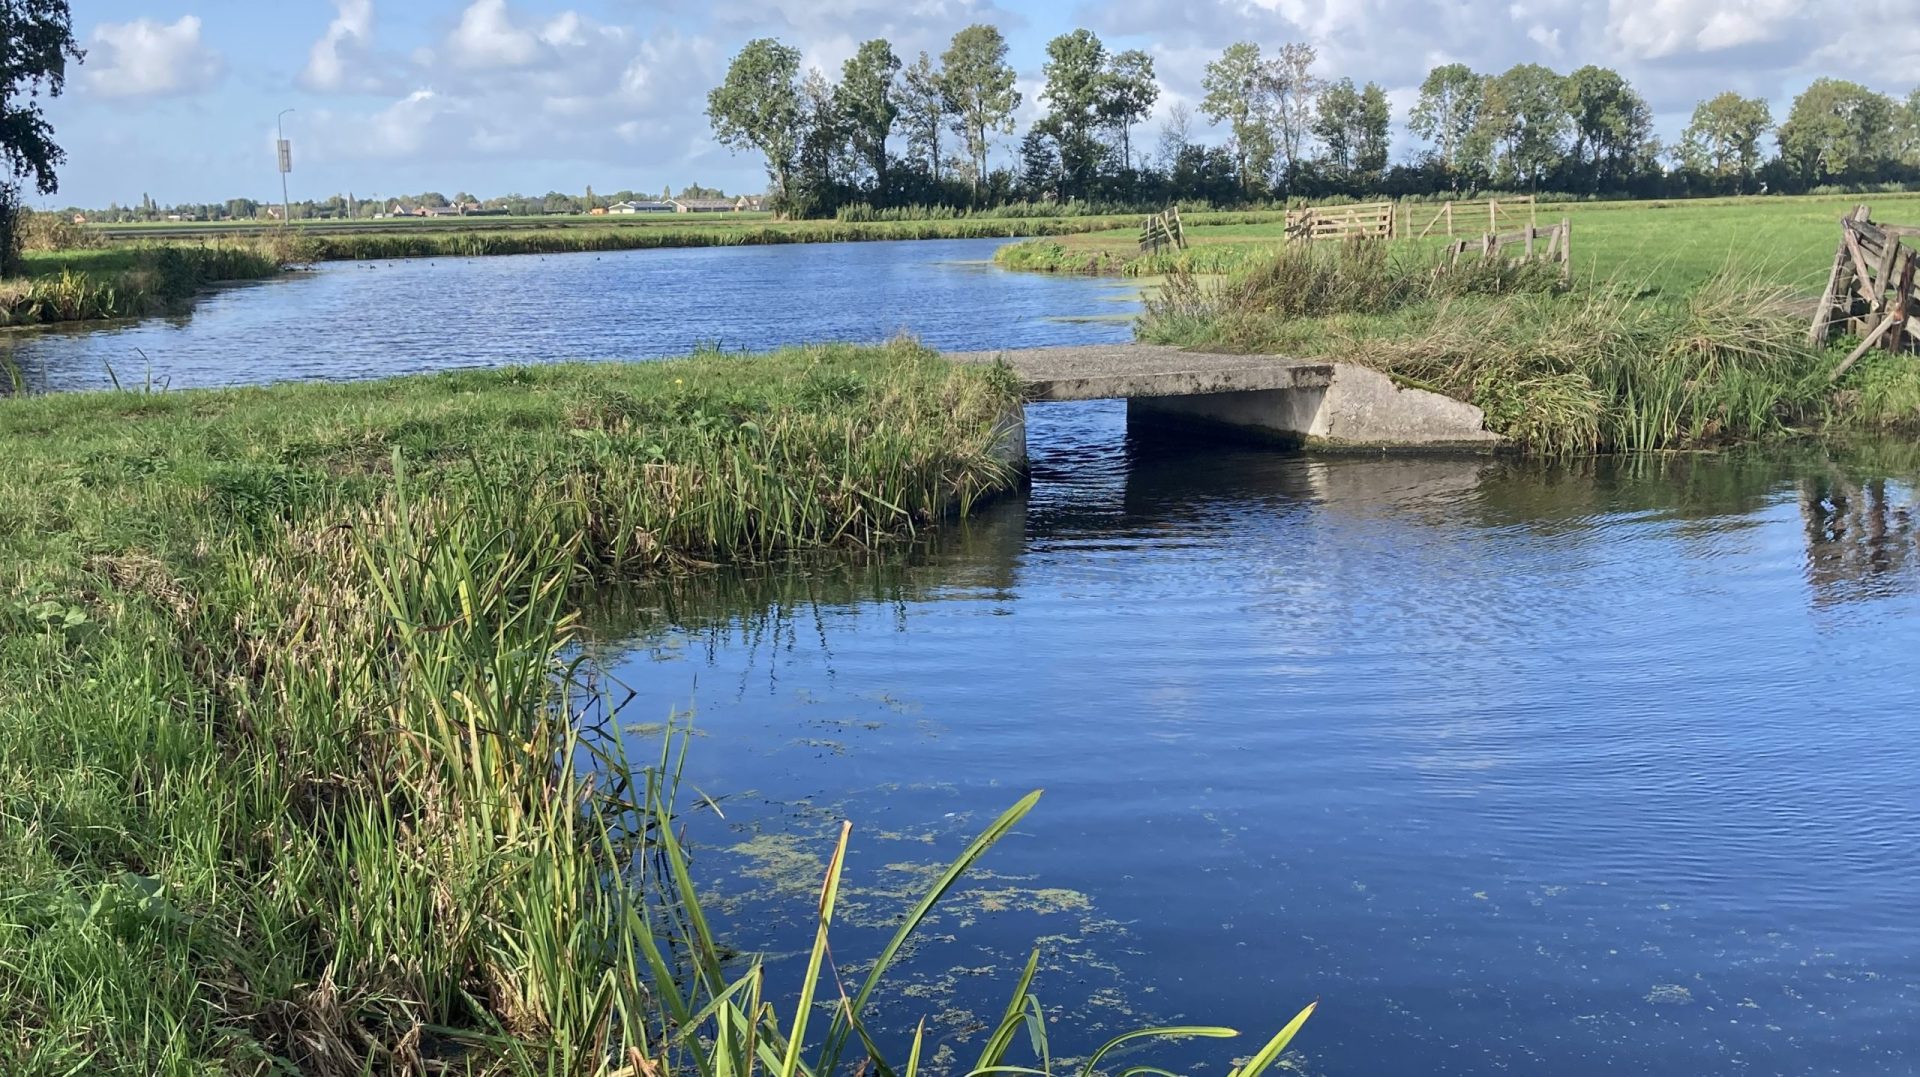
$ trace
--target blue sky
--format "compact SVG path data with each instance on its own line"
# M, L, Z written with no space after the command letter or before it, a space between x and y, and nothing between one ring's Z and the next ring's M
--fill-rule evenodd
M1920 0L1124 0L1051 4L1028 0L171 0L80 0L74 29L91 55L49 111L70 157L52 205L130 202L147 193L163 203L279 195L271 148L274 114L283 107L295 152L295 196L467 190L480 193L676 188L694 182L745 192L765 185L760 161L712 145L702 111L705 95L740 45L754 36L777 36L832 73L865 37L887 36L903 56L939 51L953 31L973 21L991 21L1007 32L1032 114L1045 40L1075 26L1088 26L1117 48L1140 47L1154 54L1164 91L1161 108L1136 138L1149 145L1166 107L1196 101L1202 66L1232 40L1307 41L1319 48L1321 74L1379 81L1393 95L1399 124L1426 69L1455 59L1489 71L1531 60L1566 70L1590 62L1619 67L1652 101L1664 136L1675 136L1696 100L1727 88L1768 97L1780 118L1794 93L1819 74L1837 74L1903 96L1920 77ZM1912 72L1905 84L1887 83L1885 73Z

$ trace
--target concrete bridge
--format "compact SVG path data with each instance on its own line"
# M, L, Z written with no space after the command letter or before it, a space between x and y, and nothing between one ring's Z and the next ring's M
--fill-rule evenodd
M1488 449L1500 439L1485 429L1482 410L1442 395L1396 385L1387 375L1357 364L1263 356L1206 354L1157 345L1120 344L949 354L948 359L964 362L1006 361L1026 382L1029 401L1059 401L1126 398L1129 422L1262 439L1299 446L1342 449Z

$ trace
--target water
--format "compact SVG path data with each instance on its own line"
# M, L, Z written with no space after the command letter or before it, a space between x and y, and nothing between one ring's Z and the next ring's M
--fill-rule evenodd
M708 573L673 591L611 597L595 615L597 661L634 689L630 722L696 711L689 780L720 799L726 817L692 816L692 834L732 941L774 954L776 990L791 987L835 821L857 822L835 956L850 965L874 951L929 872L1025 791L1046 788L1040 807L956 894L882 998L873 1027L892 1044L925 1015L932 1039L970 1061L1036 940L1057 1049L1070 1054L1147 1021L1217 1021L1264 1036L1311 998L1324 1003L1300 1040L1299 1065L1311 1073L1920 1073L1920 780L1920 565L1911 446L1543 465L1477 458L1315 457L1131 442L1116 404L1030 408L1035 486L917 551L868 562L833 556L747 573ZM148 378L177 387L392 374L497 363L630 358L914 332L933 346L974 349L1125 339L1131 292L1103 281L1004 274L983 265L997 241L667 251L346 265L208 295L189 315L97 330L20 334L12 352L27 384L63 390ZM1219 1072L1243 1044L1141 1055L1181 1072Z
M705 345L747 351L818 341L877 342L906 331L935 347L956 351L1129 340L1137 290L1119 281L1004 272L989 264L1002 239L979 240L767 246L324 264L309 272L217 290L201 298L189 313L114 326L53 328L15 335L9 344L25 385L48 390L103 388L114 381L185 388L295 380L346 380L469 367L577 359L624 360L683 355Z
M1031 407L1035 486L913 556L862 563L841 558L704 579L600 614L599 660L636 691L631 722L695 709L689 780L721 800L726 819L697 815L691 829L734 940L782 956L806 946L816 877L839 817L857 824L836 958L852 964L877 949L903 899L999 811L1034 787L1047 795L937 923L875 1017L895 1044L924 1015L931 1034L971 1062L1035 939L1045 954L1037 986L1063 1054L1145 1021L1208 1020L1266 1034L1311 998L1323 1003L1298 1044L1310 1073L1920 1073L1920 672L1920 553L1914 506L1920 451L1893 445L1865 457L1802 451L1544 466L1482 458L1322 457L1131 443L1117 405ZM1135 1058L1215 1074L1238 1051L1182 1047ZM789 990L799 968L777 957L775 984Z

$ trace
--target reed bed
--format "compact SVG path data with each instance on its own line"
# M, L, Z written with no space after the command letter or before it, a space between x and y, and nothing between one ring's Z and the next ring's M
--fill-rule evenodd
M1474 261L1459 267L1436 265L1425 256L1363 245L1344 249L1293 247L1260 255L1216 283L1174 273L1151 301L1139 332L1144 339L1217 350L1335 358L1372 365L1410 385L1451 395L1483 408L1490 428L1524 451L1552 455L1693 449L1819 430L1920 423L1920 364L1896 358L1868 364L1832 384L1836 354L1804 345L1806 302L1792 287L1726 270L1677 298L1618 280L1570 287L1547 265Z
M30 259L39 271L32 275L0 281L0 327L144 316L176 308L208 285L218 282L269 277L278 273L300 253L286 248L285 241L260 240L195 243L146 244L123 248L90 248L80 251L45 254Z

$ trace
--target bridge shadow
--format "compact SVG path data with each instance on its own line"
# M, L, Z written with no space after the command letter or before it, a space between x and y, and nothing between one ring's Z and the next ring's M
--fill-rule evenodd
M741 633L771 641L824 640L833 613L878 607L892 610L903 626L913 606L968 599L1011 610L1036 562L1064 551L1117 552L1150 544L1176 551L1183 543L1285 561L1301 520L1368 542L1443 540L1470 553L1496 542L1551 540L1556 558L1601 557L1631 528L1667 535L1695 556L1711 557L1797 515L1810 604L1821 606L1920 592L1920 530L1915 503L1920 447L1828 448L1542 462L1499 456L1443 454L1315 454L1213 444L1128 431L1109 414L1088 428L1037 440L1030 487L984 507L971 519L945 522L916 541L885 550L806 555L598 592L585 616L594 639L610 644L640 640L666 626L692 635Z

